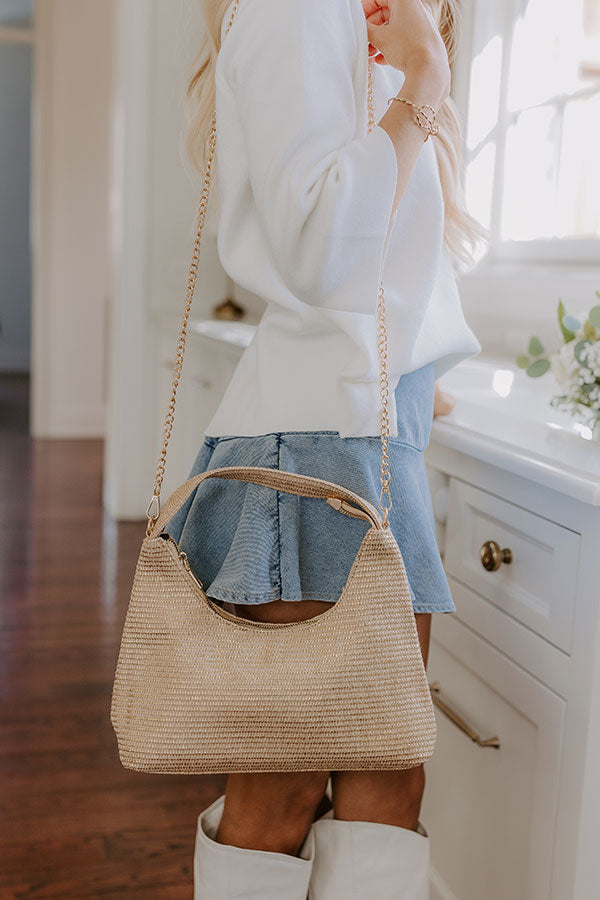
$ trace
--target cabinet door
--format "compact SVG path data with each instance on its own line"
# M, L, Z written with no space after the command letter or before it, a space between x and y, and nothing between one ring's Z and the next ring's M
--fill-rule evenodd
M562 526L468 484L452 479L450 484L445 562L447 572L488 599L492 603L565 652L570 653L580 539L579 535ZM482 546L493 540L502 548L508 548L513 555L510 564L502 563L496 571L486 571L479 556Z
M427 787L422 819L430 834L432 851L432 900L547 900L550 894L560 755L565 704L563 700L450 615L436 617L428 668L429 680L441 687L438 696L483 740L498 737L500 747L480 746L438 708L438 741L435 754L427 767Z

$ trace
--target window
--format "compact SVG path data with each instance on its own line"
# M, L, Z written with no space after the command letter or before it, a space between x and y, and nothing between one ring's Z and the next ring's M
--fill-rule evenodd
M466 190L469 209L490 231L489 257L493 260L584 261L600 264L600 0L472 0L466 23L470 26L471 58L466 109Z

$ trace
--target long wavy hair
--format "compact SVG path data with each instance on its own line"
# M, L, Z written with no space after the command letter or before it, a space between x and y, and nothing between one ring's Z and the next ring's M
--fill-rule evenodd
M463 147L462 124L457 108L452 98L448 97L438 112L439 135L434 140L443 195L445 215L444 242L457 267L467 267L472 261L477 247L486 236L486 231L467 211L463 186ZM202 171L205 167L209 135L215 103L215 65L221 42L220 38L223 20L231 0L200 0L205 24L205 32L187 89L187 104L188 126L186 137L186 149L195 167ZM460 19L460 0L428 0L435 14L451 65L455 57Z

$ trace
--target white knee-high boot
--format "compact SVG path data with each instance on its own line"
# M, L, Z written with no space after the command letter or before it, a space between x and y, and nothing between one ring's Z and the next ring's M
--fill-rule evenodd
M311 829L297 858L283 853L245 849L219 843L215 839L222 813L225 797L221 797L198 816L194 861L194 900L306 900L314 853L314 837Z
M418 832L394 826L368 822L338 820L328 816L318 820L313 826L315 856L309 889L309 900L421 900L429 900L429 840L422 826Z

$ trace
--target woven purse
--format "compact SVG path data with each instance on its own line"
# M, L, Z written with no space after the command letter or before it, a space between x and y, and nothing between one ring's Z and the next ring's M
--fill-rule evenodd
M234 466L205 471L177 487L161 510L160 496L198 264L201 234L206 214L212 164L216 145L216 116L209 137L206 172L198 212L198 225L168 407L145 537L141 547L122 636L112 695L111 719L118 741L120 760L125 767L145 772L199 774L232 772L397 769L414 767L432 756L436 733L434 713L419 643L410 590L401 553L389 526L388 391L383 283L377 304L382 412L382 448L380 509L345 487L313 477L267 468ZM216 477L241 480L304 497L321 498L342 513L364 519L369 524L339 600L325 612L309 620L285 624L255 622L229 614L207 596L176 543L163 529L203 480ZM374 128L372 74L369 62L369 127ZM239 1L235 1L228 27L229 32Z

